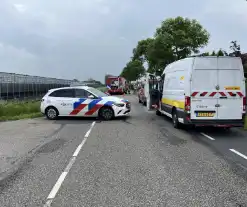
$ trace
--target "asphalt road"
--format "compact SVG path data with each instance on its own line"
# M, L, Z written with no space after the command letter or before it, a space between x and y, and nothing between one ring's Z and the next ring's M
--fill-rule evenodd
M121 206L163 206L174 207L178 206L189 207L199 206L220 207L240 207L247 206L247 180L246 176L247 158L247 135L244 131L238 130L229 131L208 129L186 130L175 130L168 118L156 116L153 112L146 111L144 107L140 105L134 96L127 97L132 103L132 113L129 118L103 122L87 119L65 119L50 123L53 124L59 123L63 125L53 139L38 150L33 157L21 167L17 173L0 185L0 206L9 207L15 206L22 207L51 206L58 207Z

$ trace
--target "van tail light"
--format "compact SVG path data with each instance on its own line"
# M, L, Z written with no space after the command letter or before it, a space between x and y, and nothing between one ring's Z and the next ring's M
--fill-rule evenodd
M186 96L185 97L185 111L190 111L191 107L191 101L190 97Z
M246 96L244 96L243 99L243 111L245 114L246 110Z

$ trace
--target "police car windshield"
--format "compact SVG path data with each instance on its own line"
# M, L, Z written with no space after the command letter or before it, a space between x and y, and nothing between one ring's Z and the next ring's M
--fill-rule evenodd
M103 97L108 96L108 95L97 89L93 88L89 88L88 91L99 97Z

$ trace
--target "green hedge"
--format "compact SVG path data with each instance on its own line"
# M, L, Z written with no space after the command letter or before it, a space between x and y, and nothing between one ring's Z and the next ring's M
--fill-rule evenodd
M32 118L37 117L42 115L40 112L40 101L30 101L28 102L9 102L0 104L0 120L13 120L27 118Z

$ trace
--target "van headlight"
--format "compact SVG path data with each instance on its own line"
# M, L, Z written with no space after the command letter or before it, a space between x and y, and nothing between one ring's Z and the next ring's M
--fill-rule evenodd
M123 103L114 103L113 105L117 106L118 107L124 107L126 105Z

